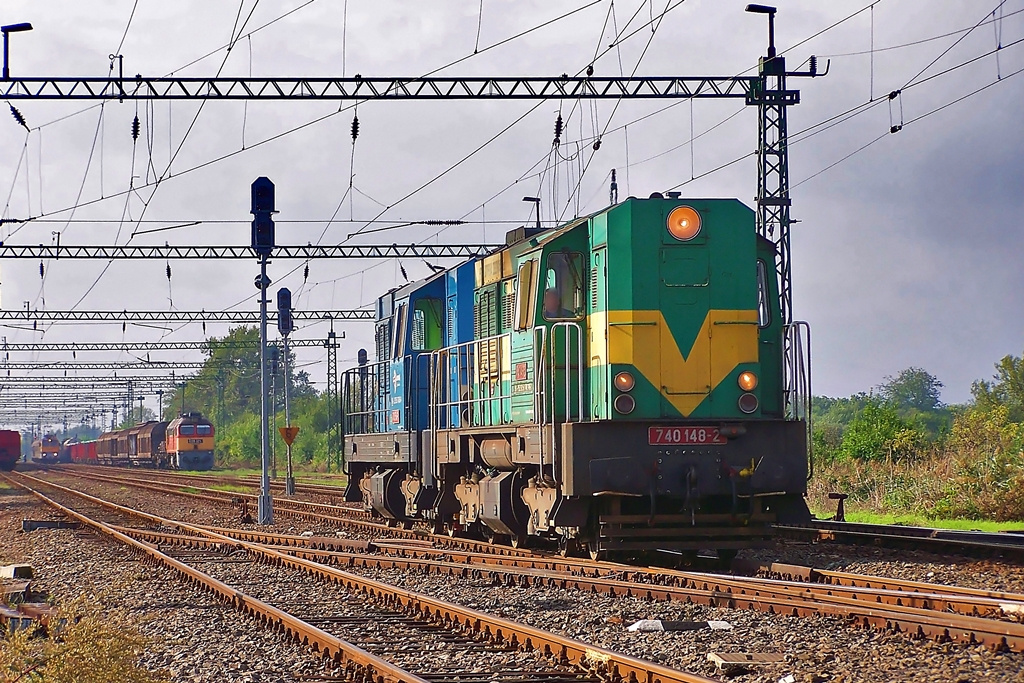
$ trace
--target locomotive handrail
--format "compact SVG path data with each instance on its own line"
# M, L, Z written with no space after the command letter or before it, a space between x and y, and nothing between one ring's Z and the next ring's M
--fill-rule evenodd
M483 419L485 412L497 403L500 412L504 415L504 402L508 402L511 411L511 386L507 393L503 390L501 378L506 369L503 340L511 340L511 333L503 333L446 347L434 351L430 354L438 358L439 376L442 380L448 378L448 382L441 381L441 388L431 398L432 410L440 410L439 416L454 408L459 409L468 408L470 426L476 418ZM466 397L450 395L450 381L452 370L451 358L455 363L455 373L461 391L463 375L467 378L468 393ZM449 419L441 422L453 428L449 413ZM485 371L488 375L487 381L483 381ZM449 362L441 363L442 358L447 358ZM497 382L492 381L496 372Z
M534 340L534 420L539 426L539 467L541 478L544 476L545 428L547 424L547 399L548 395L547 386L547 366L545 362L545 353L547 342L547 327L539 326L533 329ZM552 471L553 479L557 477L552 456ZM552 432L552 442L555 436Z
M553 324L550 340L552 347L552 358L554 363L557 339L557 330L564 329L563 335L565 358L564 378L565 402L564 422L583 421L584 417L583 396L583 354L582 331L578 323L573 321L564 321ZM576 387L577 401L576 420L573 420L573 413L570 399L573 374L571 370L576 369ZM575 346L578 362L574 364L570 353L572 349L571 342L573 335L571 331L575 331ZM554 377L552 372L552 381Z
M785 396L787 417L796 420L804 419L805 423L807 456L808 460L808 481L812 478L814 473L813 442L811 363L811 336L810 325L805 321L795 321L784 327L785 341Z

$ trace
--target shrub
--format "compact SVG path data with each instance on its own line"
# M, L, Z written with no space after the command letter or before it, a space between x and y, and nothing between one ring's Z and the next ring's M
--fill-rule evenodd
M0 642L0 681L60 683L107 683L111 681L122 683L157 683L169 680L166 676L143 669L137 664L139 656L149 642L136 631L122 627L98 610L96 605L80 600L69 604L58 611L59 628L51 628L41 635L27 630L18 631Z

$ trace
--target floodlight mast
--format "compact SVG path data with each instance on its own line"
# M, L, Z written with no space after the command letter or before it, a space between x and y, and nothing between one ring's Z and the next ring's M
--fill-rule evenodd
M0 30L3 34L3 71L2 76L4 80L10 80L9 65L9 34L12 33L30 31L34 27L29 23L23 23L13 24L4 26L0 26Z

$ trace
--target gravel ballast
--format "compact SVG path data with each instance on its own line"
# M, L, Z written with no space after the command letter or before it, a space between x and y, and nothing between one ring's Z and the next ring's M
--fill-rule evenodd
M653 661L712 677L725 676L706 660L708 652L773 652L785 656L785 662L729 673L729 680L776 682L790 674L798 681L953 681L962 683L988 681L1024 681L1024 657L1019 653L993 653L983 648L921 640L894 633L858 629L837 618L796 618L756 612L593 595L578 591L549 588L497 588L486 582L395 571L361 570L363 575ZM986 560L953 560L931 554L870 548L784 543L774 550L750 553L750 557L887 576L1019 592L1024 582L1022 569ZM114 485L80 481L82 488L102 497L167 516L189 521L237 526L237 516L225 506L148 492L142 494ZM68 555L67 561L90 546L100 546L110 558L92 569L94 577L104 566L121 573L133 568L116 564L126 553L83 532L47 532L20 535L23 539L43 534L79 548ZM631 622L646 618L686 621L724 620L732 625L732 630L634 633L625 630ZM154 609L175 610L174 605L192 605L190 599L169 598L170 588L188 594L182 583L157 577L151 580L161 601ZM256 676L261 669L218 669L231 673L228 678L188 678L209 675L197 660L192 674L175 674L178 680L279 680L274 678L233 678L237 675ZM228 611L237 624L222 632L239 634L236 639L264 637L250 620ZM327 532L327 525L313 525L281 518L275 530L282 532ZM184 652L168 646L158 660L147 660L147 665L171 667ZM23 515L18 512L15 526L4 515L0 537L4 542L3 558L7 561L7 541ZM313 596L323 591L312 578L292 578ZM188 651L203 638L181 634L176 644ZM200 625L203 620L190 617L173 623ZM196 593L196 604L210 605L210 599ZM85 590L99 584L99 580L76 585ZM152 572L163 571L135 562L136 566ZM253 667L258 663L239 659L238 664ZM324 592L325 600L338 600L337 596ZM38 518L47 512L38 505ZM129 592L133 582L122 583ZM66 558L54 556L57 565Z

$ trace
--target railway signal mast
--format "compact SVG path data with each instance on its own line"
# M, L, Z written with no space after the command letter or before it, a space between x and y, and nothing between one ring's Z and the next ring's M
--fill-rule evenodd
M260 292L260 366L261 388L261 491L258 503L258 524L269 525L273 523L273 515L269 473L270 453L269 416L270 412L269 397L269 376L267 364L267 292L270 282L267 273L268 258L274 248L274 224L272 215L275 211L275 186L267 177L259 177L251 184L251 212L254 216L252 223L252 247L259 257L260 273L255 282L257 288Z
M292 427L290 420L289 386L290 382L289 367L289 336L293 328L291 291L287 288L280 288L277 294L278 318L278 330L284 340L283 357L284 395L285 414L286 426L280 429L281 435L286 444L286 495L293 496L295 491L292 462L292 444L299 431L299 427Z

